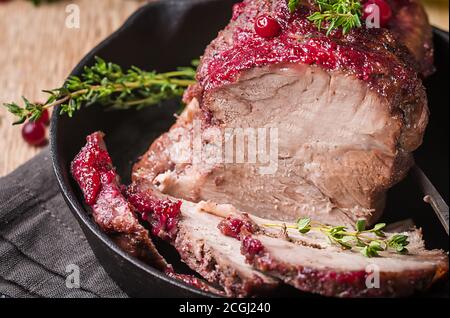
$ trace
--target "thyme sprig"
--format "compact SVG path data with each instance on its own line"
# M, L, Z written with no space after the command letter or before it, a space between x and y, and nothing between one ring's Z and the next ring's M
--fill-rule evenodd
M84 105L88 106L96 104L115 109L127 109L134 108L138 109L157 104L165 100L182 96L188 86L195 83L195 60L192 67L179 68L175 71L164 73L150 72L144 71L134 66L125 72L119 65L107 62L97 57L94 65L90 67L85 67L81 76L71 76L62 87L43 91L50 95L45 103L32 103L23 96L23 107L16 103L3 104L7 109L19 119L13 124L20 124L28 120L38 120L44 110L60 105L60 114L66 114L70 117Z
M319 10L308 16L308 20L314 23L319 30L323 28L327 30L327 36L335 29L341 28L344 35L354 28L361 27L361 4L360 0L315 0ZM290 11L293 12L297 9L301 1L299 0L288 0L288 6Z
M406 247L409 243L408 236L403 234L395 234L389 237L386 234L383 230L386 226L385 222L377 224L371 229L366 229L366 224L364 220L357 221L354 231L349 230L344 226L330 226L314 221L309 218L301 218L294 224L289 225L281 224L264 224L265 227L284 227L298 230L301 234L305 234L309 232L314 231L324 234L330 243L340 246L343 250L350 250L354 248L359 249L362 254L367 257L377 257L381 251L393 250L401 254L409 253Z

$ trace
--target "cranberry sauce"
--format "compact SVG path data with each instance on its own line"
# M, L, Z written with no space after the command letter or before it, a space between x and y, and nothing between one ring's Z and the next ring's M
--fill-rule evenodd
M250 234L255 234L259 229L258 225L251 220L246 213L244 213L238 217L231 215L221 221L218 225L218 229L226 236L232 237L240 240L241 236L244 236Z
M247 259L251 258L264 251L264 247L261 242L260 240L256 239L249 235L248 235L243 238L243 239L241 247L241 251L247 258Z
M240 235L241 229L244 224L244 223L241 219L237 218L227 217L228 218L222 220L218 225L218 228L221 232L223 234L226 236L232 237L237 239L240 240Z
M249 260L253 259L257 254L264 251L264 248L262 244L259 240L252 237L252 234L255 234L259 229L258 225L248 218L248 215L244 213L241 217L229 216L221 221L218 225L218 229L222 232L221 233L227 236L232 237L238 240L242 240L241 249L241 253Z
M307 6L300 6L295 13L290 13L285 0L275 0L271 2L258 1L254 2L246 0L242 3L234 6L232 21L221 36L208 48L199 70L198 79L205 91L236 81L241 72L256 67L284 63L298 63L312 65L316 65L329 70L343 70L354 75L379 89L383 93L383 83L378 82L381 76L386 75L394 77L393 81L416 78L416 72L395 54L397 42L393 40L391 34L385 29L367 29L363 27L351 30L347 35L343 35L340 29L333 31L330 35L326 36L326 30L320 30L306 18L315 10ZM278 36L269 37L261 36L255 29L257 19L268 15L279 24L281 30L276 32ZM273 31L277 28L273 27L269 31Z
M338 284L356 285L357 284L365 281L367 274L365 271L356 271L336 272L330 271L328 272L324 272L319 275L320 279L324 281L330 280L334 281Z
M174 239L176 235L178 221L181 214L181 201L172 201L168 199L164 199L164 200L154 197L150 194L136 191L131 187L125 192L129 202L140 214L143 220L148 221L152 227L152 233L156 236L166 239Z
M86 203L91 206L95 204L101 188L102 181L109 183L115 180L115 174L110 156L105 148L103 141L103 133L97 132L87 136L87 143L78 154L73 161L71 167L72 175L79 185L84 195Z

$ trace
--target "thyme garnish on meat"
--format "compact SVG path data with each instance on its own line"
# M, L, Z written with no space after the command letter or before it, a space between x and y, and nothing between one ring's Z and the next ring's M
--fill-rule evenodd
M134 108L139 109L149 106L158 104L162 101L182 96L188 86L195 83L196 61L192 62L193 67L179 68L175 71L165 73L147 72L133 66L128 71L123 71L119 65L106 62L100 58L96 57L96 62L92 67L85 67L81 77L71 76L62 87L44 91L50 95L45 103L33 103L23 97L24 105L22 106L16 103L3 104L7 109L19 119L13 124L23 124L27 119L36 120L40 118L44 110L60 105L60 114L66 114L70 117L84 105L88 106L96 104L115 109L127 109Z
M389 237L386 234L383 230L386 226L385 222L377 224L371 229L366 229L366 225L364 220L360 220L356 223L354 231L350 231L344 226L329 226L313 221L309 218L303 218L298 220L296 224L287 225L283 224L264 224L265 227L284 227L298 230L302 235L312 231L320 232L325 235L330 243L340 246L342 249L349 250L355 248L359 249L362 254L367 257L377 257L381 251L393 250L401 254L409 253L406 247L409 244L407 235L401 234L395 234Z
M314 23L319 30L323 28L327 30L327 36L335 29L341 28L344 35L354 28L361 27L361 2L358 0L315 0L318 7L319 11L315 12L308 17L308 20ZM294 12L298 7L302 0L288 0L289 11Z

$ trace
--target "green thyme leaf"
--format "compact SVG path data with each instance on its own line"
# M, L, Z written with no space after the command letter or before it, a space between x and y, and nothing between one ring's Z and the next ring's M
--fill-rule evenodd
M33 3L36 6L40 5L45 2L50 3L60 1L58 0L28 0L28 1Z
M361 251L361 253L365 256L369 258L376 257L380 256L379 255L377 251L369 246L365 246Z
M366 228L366 221L362 219L356 222L356 230L359 232L361 232L365 230Z
M330 229L329 232L332 237L336 239L342 239L346 234L346 227L344 226L337 226Z
M304 234L308 233L311 229L311 219L309 218L302 218L297 221L297 228L300 233Z
M198 67L200 65L200 61L199 59L195 59L191 61L191 65L194 67Z
M380 224L376 224L373 228L374 233L375 232L383 229L387 226L386 225L385 223L378 223Z
M368 245L363 241L358 238L357 237L356 246L359 247L364 247Z
M296 229L302 234L312 231L316 231L324 235L329 244L336 245L345 250L350 250L356 247L365 257L378 257L382 251L387 251L390 249L397 253L404 254L409 252L406 246L409 246L408 236L404 234L395 234L389 237L382 231L386 226L385 222L376 225L371 229L366 229L366 223L363 219L356 222L355 231L350 230L345 226L331 226L312 221L310 218L301 218L294 224L266 224L263 226L272 227L278 227Z
M361 27L361 4L360 0L315 0L319 10L311 14L308 18L308 20L314 23L319 30L323 29L327 30L327 35L329 35L332 31L341 28L344 35L352 29ZM292 14L298 7L301 1L299 0L288 0L288 8Z
M383 251L384 249L379 241L371 241L369 245L370 248L376 251Z
M401 234L395 234L397 235L393 235L387 242L388 246L394 249L399 253L405 254L403 253L408 253L406 246L409 245L408 236Z
M335 239L336 242L344 249L351 250L353 246L352 243L354 241L354 237L349 236L345 236L341 238L343 239Z
M370 231L379 237L384 237L386 236L383 230L386 226L386 224L384 223L378 223L380 224L376 224L372 230Z

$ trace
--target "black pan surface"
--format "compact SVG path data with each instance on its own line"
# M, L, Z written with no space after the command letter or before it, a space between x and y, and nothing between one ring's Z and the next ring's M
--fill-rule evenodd
M80 110L71 118L57 115L57 110L52 117L51 146L53 163L58 182L65 199L81 226L98 260L108 273L128 295L136 297L210 297L213 296L167 277L157 270L122 252L92 221L77 186L70 175L69 166L71 161L84 144L86 135L101 129L106 133L106 141L113 160L124 183L128 183L132 165L147 149L152 140L170 127L174 120L173 115L179 108L179 101L170 101L159 106L137 111L105 111L100 107L94 106ZM179 66L189 65L191 60L199 57L206 46L228 22L231 16L231 6L237 0L167 0L146 5L133 14L122 27L95 48L78 64L71 74L79 76L84 66L93 64L94 57L98 56L127 68L134 65L147 70L167 71ZM448 115L449 100L448 91L449 80L448 63L449 50L448 33L434 29L437 72L426 81L432 115L424 144L415 155L418 163L448 202L449 182L448 140L449 136ZM424 229L425 238L429 247L448 249L448 238L430 207L422 201L422 195L410 177L390 191L385 218L388 222L411 218ZM189 269L180 261L172 249L159 241L157 246L178 271L189 273ZM286 287L278 295L314 297ZM446 288L437 290L434 295L448 295Z

